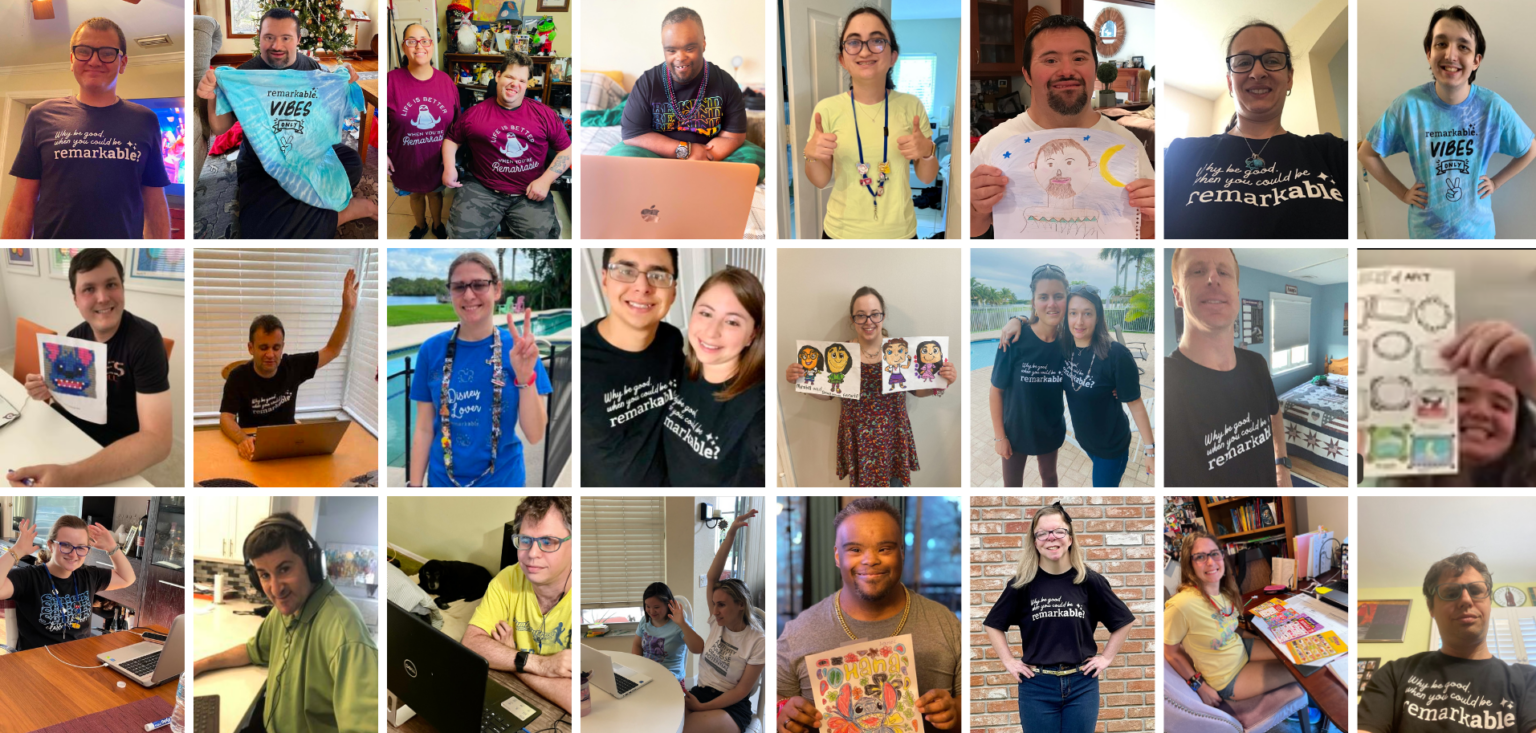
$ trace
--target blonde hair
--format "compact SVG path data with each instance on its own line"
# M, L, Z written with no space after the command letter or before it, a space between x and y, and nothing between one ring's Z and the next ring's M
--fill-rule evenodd
M738 579L732 578L719 581L713 590L724 591L736 602L744 607L743 620L749 627L758 632L764 632L765 626L763 616L763 612L751 605L747 587L744 582ZM715 616L711 613L709 618L711 625L715 623ZM713 604L713 597L709 602Z
M1080 584L1086 579L1087 571L1084 552L1081 545L1075 539L1075 535L1070 518L1061 507L1053 505L1039 509L1034 515L1014 574L1015 578L1012 586L1016 589L1021 589L1033 580L1039 568L1039 555L1034 543L1034 535L1037 526L1042 517L1054 515L1061 517L1066 526L1071 544L1068 553L1069 562L1075 573L1073 583Z
M1222 553L1223 571L1220 587L1221 594L1227 598L1234 608L1243 608L1242 595L1234 575L1230 571L1227 554L1214 536L1202 530L1195 530L1185 536L1181 544L1179 564L1181 573L1180 591L1189 589L1197 593L1204 592L1193 567L1194 543L1200 539L1210 539L1216 546L1216 551Z
M39 559L44 563L50 562L51 553L47 546L48 543L56 542L61 529L76 529L88 531L88 526L84 520L77 516L71 515L63 515L56 520L51 527L45 546L39 549L37 553Z

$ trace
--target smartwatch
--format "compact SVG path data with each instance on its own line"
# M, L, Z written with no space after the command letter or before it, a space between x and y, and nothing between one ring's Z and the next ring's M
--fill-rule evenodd
M690 154L690 144L686 142L680 142L675 150L675 157L678 159L687 159Z
M529 656L529 652L525 651L520 651L516 654L515 663L515 671L522 674L525 670L525 666Z
M1275 464L1284 467L1288 470L1292 470L1292 460L1287 456L1275 459Z
M1203 676L1198 672L1188 679L1187 682L1192 691L1198 691L1204 684Z

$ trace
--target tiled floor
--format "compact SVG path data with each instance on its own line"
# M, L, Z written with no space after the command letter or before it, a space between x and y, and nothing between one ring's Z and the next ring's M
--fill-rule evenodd
M394 239L408 240L411 229L415 226L408 198L396 195L392 185L382 194L388 200L386 225L387 238ZM562 239L570 239L572 234L570 215L570 208L563 196L557 193L556 198L557 217L561 223ZM445 192L443 214L445 218L452 203L453 192ZM429 242L435 239L430 233L424 239Z
M921 209L915 209L917 221L917 234L920 239L927 239L945 228L943 213L940 209Z

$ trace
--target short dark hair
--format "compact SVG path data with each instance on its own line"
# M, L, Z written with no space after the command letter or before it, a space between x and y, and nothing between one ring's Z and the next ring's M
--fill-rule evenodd
M1041 21L1027 33L1024 43L1023 51L1024 55L1024 69L1030 72L1032 59L1034 41L1037 35L1046 30L1076 28L1085 33L1088 37L1090 50L1093 55L1095 68L1098 64L1097 47L1097 39L1093 30L1081 19L1073 16L1060 14L1050 16Z
M509 67L521 66L528 68L531 74L533 67L533 61L529 55L523 52L514 50L506 52L496 67L494 75L498 77Z
M114 31L119 39L119 49L125 56L127 52L125 35L119 25L110 19L103 17L94 17L82 22L71 35L71 45L73 45L81 30L87 28L100 31Z
M568 532L571 530L571 498L567 496L548 497L530 496L523 499L516 509L513 523L515 531L521 532L523 523L525 519L535 522L542 520L552 508L558 510Z
M257 316L250 324L248 342L254 342L254 337L258 330L269 333L281 332L286 336L285 328L279 318L274 315L268 314Z
M258 37L265 21L269 19L279 20L284 19L289 19L295 22L296 26L301 25L297 16L292 10L286 8L276 7L265 12L258 21Z
M834 536L844 521L853 516L858 514L876 512L884 513L892 518L900 531L903 525L902 518L898 511L883 499L871 497L863 497L850 502L840 511L836 514L833 520Z
M115 266L120 280L124 277L124 269L120 260L106 248L86 248L77 253L70 261L68 276L71 292L74 292L78 273L91 271L100 266L103 261L109 261Z
M1433 610L1436 588L1440 585L1442 577L1448 572L1452 573L1452 577L1458 577L1469 568L1476 569L1483 577L1492 590L1491 574L1485 564L1473 552L1463 552L1445 558L1433 564L1427 573L1422 588L1428 607Z
M271 522L258 527L248 536L244 544L245 558L249 562L281 549L286 544L301 560L305 558L309 543L313 541L308 532L299 530L286 524ZM271 518L288 520L301 527L305 525L289 511L272 514Z
M701 32L705 29L701 16L695 11L686 7L679 7L666 14L662 22L661 27L680 23L691 20L699 24Z
M1434 27L1438 21L1444 18L1462 23L1472 32L1475 42L1475 52L1477 56L1481 56L1485 53L1486 45L1485 38L1478 24L1469 12L1459 5L1448 8L1441 8L1432 15L1423 43L1425 54L1429 53L1433 39ZM1469 82L1475 82L1477 71L1473 70L1469 77Z
M672 262L672 273L675 278L678 274L678 250L675 248L667 248L667 252L670 254ZM610 263L612 254L616 248L604 248L602 258L602 265L605 272L607 267Z

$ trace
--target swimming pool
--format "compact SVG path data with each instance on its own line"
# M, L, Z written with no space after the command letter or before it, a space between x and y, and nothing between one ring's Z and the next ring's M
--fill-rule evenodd
M972 371L993 366L996 353L998 349L999 339L994 338L970 342L970 350L969 355Z

